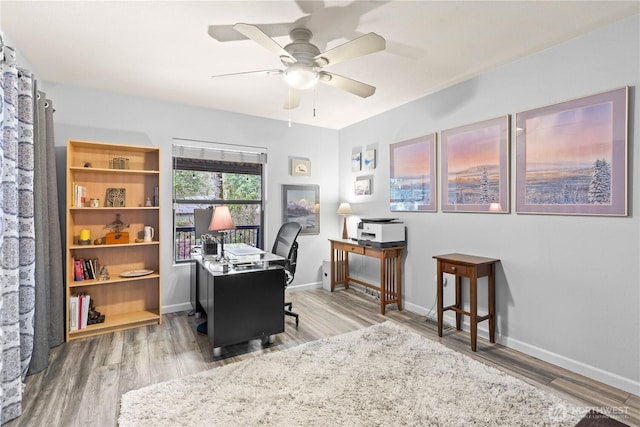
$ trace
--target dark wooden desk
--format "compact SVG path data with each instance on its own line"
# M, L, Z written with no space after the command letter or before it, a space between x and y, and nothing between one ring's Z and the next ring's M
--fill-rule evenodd
M441 338L443 334L443 311L451 310L456 313L456 329L461 330L461 318L463 314L470 317L471 350L475 352L477 339L477 324L482 321L489 320L489 336L491 344L495 342L495 266L500 260L456 253L434 256L437 261L437 297L438 319L438 333ZM483 316L477 316L477 278L488 276L488 314ZM455 289L455 304L443 308L443 273L453 274L456 278ZM461 299L461 277L469 277L470 285L470 312L464 312Z
M381 314L385 314L386 306L390 304L396 304L398 309L402 311L402 253L405 246L399 246L380 248L360 245L354 241L329 239L331 243L331 291L334 291L335 285L343 284L347 290L350 282L380 291L380 306ZM372 284L349 276L348 253L354 253L365 256L376 258L380 260L380 285Z
M220 272L210 270L200 257L197 261L198 274L197 278L198 300L207 317L207 334L212 345L214 357L221 354L220 347L260 338L264 344L270 341L274 335L284 331L284 270L281 266L247 268Z

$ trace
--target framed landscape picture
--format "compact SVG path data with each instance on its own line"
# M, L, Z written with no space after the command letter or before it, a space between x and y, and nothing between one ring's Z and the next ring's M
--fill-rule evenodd
M436 135L434 133L429 135L396 143L390 145L390 211L409 211L432 212L437 211L436 198Z
M298 222L302 227L300 234L318 234L320 229L319 190L319 185L282 185L282 222Z
M441 135L441 160L442 212L478 212L505 213L509 212L509 145L510 138L508 115L443 131Z
M516 213L627 216L627 121L628 87L619 89L519 113L516 117L517 135L517 154Z
M354 195L371 195L372 191L371 184L372 180L370 176L365 177L360 177L356 178L354 186Z

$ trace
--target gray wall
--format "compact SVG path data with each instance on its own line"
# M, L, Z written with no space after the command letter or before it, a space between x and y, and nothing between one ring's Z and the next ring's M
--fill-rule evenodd
M436 263L432 255L460 252L501 259L497 280L497 339L500 343L640 395L640 362L639 223L637 190L639 158L637 128L638 83L640 76L640 34L638 17L634 17L509 64L486 74L354 125L340 131L340 200L350 200L357 216L388 216L403 219L408 229L408 252L405 264L404 293L407 310L434 316ZM517 112L623 87L630 86L628 162L629 193L629 217L599 217L524 215L515 213L515 131L511 132L511 214L434 213L398 213L389 211L389 144L507 114L514 120ZM378 145L379 163L373 174L374 191L371 196L353 196L353 182L356 176L366 174L350 172L350 157L353 146ZM364 259L356 270L366 277L369 267ZM355 234L355 218L351 218L349 234ZM445 296L453 299L453 286L448 286ZM487 336L487 325L483 321L481 335ZM480 302L482 312L487 307L485 297ZM486 290L486 278L480 288Z
M638 199L635 195L638 180L637 121L640 38L639 17L631 18L552 48L339 131L296 125L289 129L286 123L47 83L43 88L54 102L57 144L61 149L69 138L159 146L162 150L162 236L171 236L171 178L170 145L173 137L268 147L267 192L267 242L271 242L280 222L280 185L287 183L312 183L321 185L321 235L301 237L300 265L294 286L319 286L321 261L329 256L327 238L339 236L340 218L334 213L340 201L352 201L356 214L350 220L350 235L354 235L357 216L395 216L405 221L409 234L408 253L404 264L405 309L432 316L435 303L435 263L431 255L456 251L501 258L497 284L497 340L503 344L640 395L640 264ZM626 86L631 86L629 158L629 216L624 218L563 216L429 213L413 214L390 213L388 206L388 146L392 143L474 122ZM188 269L172 265L171 244L165 243L162 258L163 309L167 312L188 309ZM378 146L379 163L373 174L373 195L353 197L354 174L350 169L350 156L353 146ZM288 173L289 156L307 157L312 161L312 177L291 177ZM355 274L376 276L367 260L353 261ZM515 140L512 135L512 174L511 201L515 200ZM337 158L340 174L334 173Z
M55 127L56 145L62 148L69 139L156 146L161 148L161 181L160 185L162 250L161 261L163 312L189 310L189 269L187 265L174 265L171 240L173 219L172 212L172 173L171 152L172 138L187 138L194 142L180 142L186 145L209 147L217 145L200 141L268 147L268 163L266 171L265 245L270 248L281 221L281 184L320 184L320 234L299 236L299 266L293 286L319 287L321 282L321 260L329 255L328 238L338 234L339 217L335 214L338 204L337 198L338 180L334 165L337 157L338 131L295 124L291 127L285 122L180 105L56 84L47 83L45 89L55 108ZM291 156L311 158L312 175L308 177L291 176L289 162ZM59 194L66 194L63 186Z

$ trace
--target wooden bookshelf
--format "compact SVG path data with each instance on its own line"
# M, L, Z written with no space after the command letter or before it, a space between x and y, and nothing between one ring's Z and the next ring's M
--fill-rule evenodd
M65 331L67 341L135 327L161 323L160 230L160 207L157 199L160 173L160 150L154 147L69 140L67 146L66 244L66 274L65 278L67 303ZM77 330L71 330L70 300L73 295L87 293L95 304L95 310L105 316L104 322L86 326ZM109 279L103 281L98 278L100 271L96 271L93 279L76 280L74 261L80 259L96 260L109 271ZM116 221L116 214L126 226L122 231L129 234L129 242L105 245L107 233L113 231L106 226ZM125 189L124 206L106 206L108 189ZM155 235L151 242L143 241L144 226L154 227ZM73 189L79 186L86 188L86 197L84 202L79 201ZM89 230L91 244L80 244L80 230ZM121 274L137 270L153 270L150 274L134 277ZM91 206L90 199L99 199L98 206ZM99 238L103 239L102 245L94 242ZM151 201L151 206L147 206L147 200Z

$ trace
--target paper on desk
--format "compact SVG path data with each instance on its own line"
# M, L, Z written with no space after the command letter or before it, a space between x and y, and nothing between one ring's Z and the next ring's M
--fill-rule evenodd
M238 257L246 256L251 255L256 255L265 253L266 252L258 248L246 245L239 246L235 246L227 245L224 251L231 255Z

